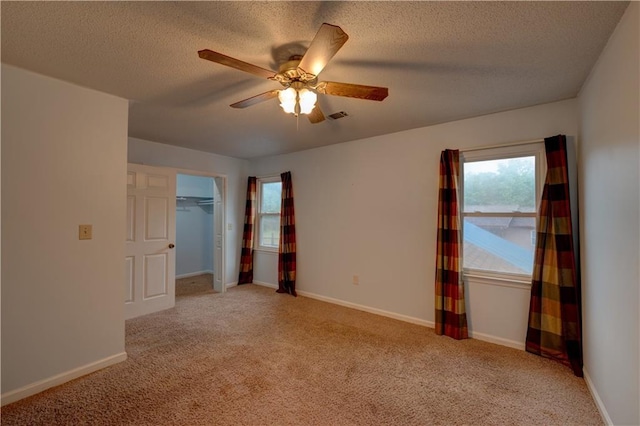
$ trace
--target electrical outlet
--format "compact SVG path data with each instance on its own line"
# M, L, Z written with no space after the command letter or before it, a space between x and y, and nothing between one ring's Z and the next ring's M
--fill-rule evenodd
M359 285L359 276L357 275L353 275L353 285Z
M92 238L92 225L79 225L79 240L91 240Z

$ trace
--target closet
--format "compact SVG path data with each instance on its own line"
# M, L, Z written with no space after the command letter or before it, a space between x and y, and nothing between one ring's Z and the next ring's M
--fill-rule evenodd
M214 273L214 257L213 244L214 222L214 179L210 177L177 174L176 189L176 279Z

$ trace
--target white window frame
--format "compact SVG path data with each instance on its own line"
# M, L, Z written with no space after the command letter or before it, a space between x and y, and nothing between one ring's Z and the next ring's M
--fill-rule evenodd
M278 247L265 246L261 245L262 238L261 237L262 230L261 229L262 217L267 216L277 216L278 220L280 220L280 212L276 213L262 213L262 197L263 185L268 183L281 182L280 176L274 176L272 177L267 177L257 178L256 209L256 219L255 226L256 228L254 246L255 250L276 253L280 250Z
M538 222L537 217L546 175L546 158L544 140L521 144L477 149L472 149L460 152L460 172L459 181L460 192L459 196L462 233L462 241L464 241L464 218L476 216L500 216L500 213L464 213L464 165L468 162L495 160L531 156L535 156L535 194L536 200L534 212L512 212L502 214L511 217L534 217L536 221L536 229ZM487 279L498 282L524 284L531 285L531 275L463 268L462 274L466 278L474 278ZM464 263L464 244L461 244L461 250L462 256L461 267Z

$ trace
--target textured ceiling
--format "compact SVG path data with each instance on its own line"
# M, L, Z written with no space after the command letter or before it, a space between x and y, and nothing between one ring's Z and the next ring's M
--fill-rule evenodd
M1 2L1 62L130 99L129 136L236 157L247 158L284 153L575 97L627 6L625 2L75 2ZM244 109L230 109L229 104L278 87L277 83L198 58L197 50L210 49L265 68L276 69L279 62L293 53L303 53L323 21L339 26L351 37L320 75L319 79L389 87L389 98L380 102L321 95L319 102L326 115L345 110L350 116L315 124L283 113L275 99Z

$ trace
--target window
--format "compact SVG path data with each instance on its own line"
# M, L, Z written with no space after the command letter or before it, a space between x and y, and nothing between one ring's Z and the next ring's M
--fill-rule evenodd
M463 261L464 272L495 276L504 275L530 277L532 273L536 239L536 217L544 176L544 145L540 143L517 146L464 152L461 159L462 173Z
M257 248L265 250L277 250L279 245L280 229L280 220L281 200L282 184L279 177L278 178L258 179L258 191L257 220L258 230L257 235L258 241Z

